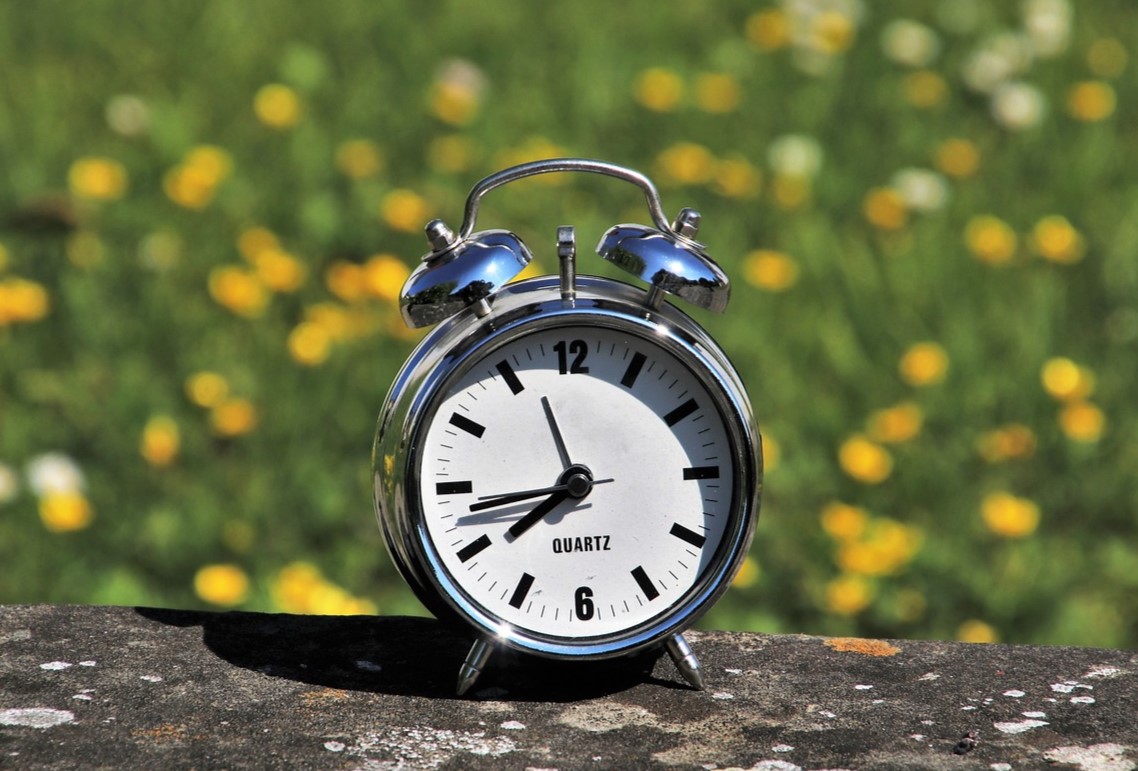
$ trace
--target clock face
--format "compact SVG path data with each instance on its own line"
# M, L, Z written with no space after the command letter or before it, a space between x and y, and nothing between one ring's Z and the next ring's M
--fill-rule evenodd
M438 396L438 406L416 445L417 495L428 546L450 583L489 618L532 635L557 639L614 636L643 626L683 604L722 568L733 534L740 530L736 435L724 417L721 396L679 358L650 336L603 325L553 326L526 333L478 355Z

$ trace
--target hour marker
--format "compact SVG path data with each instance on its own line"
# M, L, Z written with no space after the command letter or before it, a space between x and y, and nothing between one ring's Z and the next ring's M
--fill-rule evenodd
M706 541L706 537L683 526L678 523L674 523L669 533L697 548L702 548Z
M659 592L647 575L642 566L638 566L630 572L648 600L652 600L659 596Z
M628 388L632 388L646 360L646 356L638 351L633 357L628 367L621 380L621 384Z
M453 413L449 421L450 424L478 438L481 438L485 430L484 426L457 413Z
M719 478L719 466L699 466L695 467L683 468L683 480L714 479Z
M491 545L491 541L488 535L485 534L458 551L457 555L461 562L465 563L471 559L483 550Z
M523 573L508 603L515 608L520 609L535 579L534 576L527 573Z
M436 484L436 491L438 495L444 495L472 493L472 481L456 481L454 482L441 482Z
M524 390L524 386L519 379L507 360L504 359L497 364L496 368L514 395L519 393Z
M699 408L694 398L686 401L664 416L665 423L670 427L687 417Z

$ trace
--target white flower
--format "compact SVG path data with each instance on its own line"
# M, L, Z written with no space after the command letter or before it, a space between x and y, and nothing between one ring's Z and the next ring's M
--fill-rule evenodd
M113 96L107 104L105 110L105 118L111 129L122 136L135 137L143 135L150 129L150 116L149 109L144 101L136 96L128 94Z
M1032 63L1032 44L1023 34L1003 33L985 39L977 49L970 54L963 64L962 73L965 82L972 90L984 93L991 93L1000 84L1016 75L1026 71Z
M1047 102L1042 92L1034 86L1020 81L1012 81L1000 85L992 95L991 104L992 115L1000 125L1013 130L1022 130L1034 127L1040 123L1047 111Z
M484 71L476 64L469 60L461 58L449 58L440 63L436 72L436 81L461 89L470 93L475 97L479 97L485 89L487 81Z
M779 137L772 141L767 150L768 164L778 175L807 178L814 177L819 171L823 162L822 148L816 140L809 136L798 134L788 134Z
M941 45L940 40L935 31L925 25L911 19L897 19L886 25L881 34L881 45L886 56L897 63L912 67L925 67L935 60L940 51Z
M7 464L0 462L0 504L5 504L15 499L19 492L20 487L17 473Z
M38 497L51 493L80 492L85 486L85 479L82 471L71 458L61 453L52 452L43 454L34 458L28 463L26 471L29 485Z
M909 167L901 169L894 174L891 181L891 187L897 191L908 208L919 211L933 211L942 208L948 200L949 191L944 177L938 173L927 169Z
M1072 21L1072 10L1068 0L1026 0L1023 5L1024 25L1034 52L1040 58L1053 58L1062 54L1067 50L1070 38Z

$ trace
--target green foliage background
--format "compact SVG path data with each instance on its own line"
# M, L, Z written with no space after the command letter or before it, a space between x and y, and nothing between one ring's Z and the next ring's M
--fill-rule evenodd
M1012 131L993 116L988 97L967 87L960 73L989 36L1024 28L1020 3L815 3L849 20L851 36L809 73L794 45L766 51L748 36L748 20L771 5L736 2L421 3L171 2L137 4L43 1L0 4L0 240L8 256L3 271L45 286L52 311L35 324L0 326L0 460L18 473L42 452L63 452L82 468L95 519L76 533L48 532L26 485L0 509L0 602L65 602L202 606L193 577L205 564L234 564L251 579L243 609L278 610L272 589L283 567L304 560L351 594L373 599L382 613L421 613L391 568L372 515L367 466L376 410L414 341L381 323L372 334L339 344L320 367L293 361L285 341L311 304L337 301L321 278L331 264L391 252L411 267L425 248L420 234L398 231L379 215L386 193L411 189L454 225L471 184L536 146L610 160L658 177L668 212L692 205L703 212L701 238L735 282L732 305L722 318L697 314L741 368L765 434L777 445L752 554L759 580L732 590L703 623L715 627L907 637L954 637L968 620L983 621L1004 641L1133 646L1138 643L1138 432L1138 128L1134 60L1108 79L1118 106L1104 121L1078 121L1065 106L1073 85L1096 78L1086 58L1093 41L1112 36L1133 59L1138 16L1130 2L1077 3L1065 52L1033 61L1015 78L1034 84L1048 106L1038 125ZM573 223L585 245L615 222L646 219L638 193L612 181L572 178L556 186L529 184L488 196L480 224L516 230L552 273L556 225ZM859 613L834 613L826 589L842 571L819 515L832 500L851 504L918 530L922 547L901 569L869 578L873 601ZM236 239L253 225L269 228L308 267L309 279L296 294L277 295L258 319L236 316L209 296L210 271L241 262ZM943 208L911 213L901 230L883 231L865 219L865 197L904 167L932 168L937 147L955 136L980 150L980 167L972 178L945 181L950 196ZM842 472L837 449L875 411L909 399L925 416L919 435L894 447L891 476L870 486ZM1055 421L1060 406L1039 383L1045 361L1066 356L1092 372L1106 427L1097 442L1072 441ZM887 58L879 41L888 23L904 15L937 31L942 51L927 67L948 86L938 105L920 109L905 96L910 69ZM693 142L715 158L741 157L763 173L763 191L753 198L725 196L708 183L670 183L663 152ZM216 370L256 406L261 419L249 435L221 440L184 391L190 374ZM204 209L181 208L164 193L163 177L198 145L217 145L231 157L233 170ZM775 197L769 149L786 134L805 136L823 151L805 203L786 208ZM458 58L483 78L474 116L458 127L436 117L431 96L447 62ZM1038 504L1040 526L1025 538L1005 539L985 527L980 502L992 490L1007 490ZM130 181L118 199L91 203L68 192L69 168L87 156L115 159ZM1049 214L1065 216L1086 242L1081 261L1057 265L1031 254L1031 228ZM1020 236L1007 265L988 265L969 254L966 223L983 213L998 216ZM942 345L951 363L944 382L917 390L897 375L902 353L921 340ZM1013 421L1030 427L1038 441L1031 457L990 464L975 449L984 433ZM784 292L765 291L744 281L748 253L776 249L796 261L799 281ZM139 454L139 437L148 419L170 415L180 428L180 455L169 468L153 468ZM272 129L254 115L253 96L269 83L284 83L300 97L303 113L290 129ZM354 181L336 170L336 148L357 137L374 141L387 160L379 175ZM674 108L653 111L636 98L642 73L656 66L678 77L686 94ZM739 86L739 106L717 114L694 104L692 86L703 73L724 73ZM108 102L129 93L146 106L146 131L128 137L107 124ZM430 160L434 141L455 135L473 148L466 169L444 170ZM145 258L155 233L173 243L171 264L157 270ZM98 260L75 260L76 237L97 245ZM972 10L971 26L950 23L949 4ZM375 300L369 311L388 320L392 310ZM606 272L584 255L581 271Z

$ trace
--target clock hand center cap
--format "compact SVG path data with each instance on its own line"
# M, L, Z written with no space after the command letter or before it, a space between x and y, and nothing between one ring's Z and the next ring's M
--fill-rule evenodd
M579 464L573 464L563 471L558 481L558 485L565 485L568 495L573 498L581 499L587 496L593 487L593 474L586 466Z

